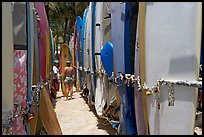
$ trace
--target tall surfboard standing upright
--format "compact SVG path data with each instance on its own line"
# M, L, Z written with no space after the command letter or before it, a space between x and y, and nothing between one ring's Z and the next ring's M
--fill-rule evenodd
M125 65L124 48L124 36L125 34L124 29L125 11L125 3L121 2L122 3L116 2L111 2L111 28L112 34L113 52L113 58L115 77L119 77L119 73L125 73ZM127 134L127 130L126 119L127 110L126 108L127 104L126 91L126 87L124 84L120 83L117 84L121 85L117 88L119 92L121 105L120 109L121 113L120 124L122 130L122 134Z
M134 73L134 55L135 43L136 25L137 19L136 21L137 14L134 14L137 9L136 6L137 3L133 2L126 2L125 5L125 14L124 29L125 33L124 38L124 45L125 69L125 74L129 74L133 75ZM132 85L126 85L126 89L127 95L126 93L127 103L127 113L125 117L126 117L127 131L127 135L135 135L137 134L137 130L135 120L134 100L134 89Z
M88 43L89 43L88 39L89 35L88 36L89 32L88 30L89 26L88 24L89 22L89 7L87 7L87 13L86 22L84 30L84 56L83 54L84 58L84 69L85 73L84 78L84 85L85 83L88 87L87 83L88 85Z
M33 5L33 30L34 36L32 36L34 39L34 47L32 51L33 55L34 53L33 66L34 66L33 69L33 76L32 81L33 79L32 86L36 86L37 85L40 83L40 78L39 61L39 46L38 41L39 43L38 38L39 37L38 30L38 20L40 19L38 19L36 10L34 4ZM34 116L32 120L30 122L30 135L34 135L39 127L40 128L41 128L38 124L40 120L39 115L39 107L37 107L37 101L35 101L33 105L32 103L32 112ZM37 96L33 96L33 93L32 95L32 99L36 100ZM32 90L31 94L33 92Z
M101 59L101 53L100 55L102 44L103 46L102 24L103 6L103 2L96 2L96 8L95 25L94 23L95 29L95 52L94 50L95 56L95 72L97 73L96 77L96 81L95 98L95 108L98 115L98 116L102 116L103 114L104 107L106 103L106 96L103 85L103 79L101 73L102 64Z
M31 95L33 80L33 55L34 51L33 53L34 45L34 30L33 26L34 28L33 20L34 22L33 17L33 7L32 2L27 2L26 5L26 14L27 27L26 25L27 29L27 48L28 46L27 53L27 84L28 88L27 99L27 108L28 110L30 105L30 108L32 104L30 103L31 101L31 97L32 99ZM30 134L30 124L27 124L26 126L26 130L28 135Z
M63 78L65 74L64 73L64 69L66 66L66 61L70 60L69 59L69 55L68 54L69 52L68 51L69 49L67 44L65 43L61 45L60 50L60 63L59 61L60 67L60 74L62 78ZM66 97L67 95L66 89L64 83L63 79L61 83L62 85L61 86L63 95Z
M149 128L151 135L172 134L186 134L193 135L196 110L197 106L197 87L189 87L184 83L187 81L193 82L198 80L198 72L200 52L201 32L202 5L200 2L184 3L185 2L177 3L171 2L167 3L149 2L142 6L147 9L143 11L145 16L140 16L139 19L143 18L145 26L145 34L139 38L144 41L140 45L143 49L140 55L146 55L143 59L146 67L141 68L140 70L144 70L142 80L142 84L146 83L146 89L151 90L151 95L147 96L147 104ZM161 78L165 83L155 84ZM179 81L183 81L183 84L175 84ZM155 85L156 89L152 88Z
M81 71L79 70L81 65L81 55L80 57L81 53L80 55L81 50L80 46L80 42L82 27L82 20L80 16L77 16L76 21L76 69L77 73L76 78L76 88L78 92L81 88L81 80L82 82L81 75Z
M86 81L87 87L89 90L90 92L91 90L91 84L90 80L91 82L90 71L90 58L91 54L90 50L91 36L90 38L91 24L90 26L91 22L91 3L90 1L89 6L87 17L86 29L85 48L85 56L84 54L86 62L85 64L86 68L85 66L86 72ZM91 101L92 94L93 93L89 92L88 100L89 102L88 101L89 105Z
M90 61L91 65L91 83L92 87L91 90L92 96L92 100L94 103L95 95L96 82L95 67L95 34L94 36L95 32L95 15L96 9L95 11L96 6L96 2L91 2L91 24L90 22L91 28L90 36L91 38L91 45L90 43L91 47L90 49L91 57L90 55L91 63Z
M91 75L93 75L92 62L92 37L93 39L92 35L93 31L92 33L92 23L93 13L92 15L93 9L92 10L93 6L93 2L90 2L89 5L89 11L88 15L87 19L88 17L88 23L87 21L88 25L87 29L88 33L88 40L87 38L88 46L87 50L88 54L88 73L89 71L88 77L88 81L87 85L89 90L89 98L88 96L89 100L89 104L94 101L94 93L92 80L93 80Z
M27 25L26 16L26 3L24 2L18 3L20 2L14 2L13 9L13 20L14 48L14 56L13 54L14 60L14 115L20 114L21 108L25 110L26 109L27 101L27 93L28 89L27 80L27 54L27 40L26 23ZM25 127L23 123L23 119L22 115L18 115L14 120L13 125L13 134L16 135L26 135L26 131ZM18 28L20 24L22 24L21 29L16 29Z
M14 58L13 54L14 50L13 31L13 26L12 7L12 3L10 2L3 2L2 5L2 50L2 65L2 91L2 135L12 135L13 133L12 129L13 127L12 126L8 128L6 127L8 123L12 122L13 119L9 119L13 117L13 113L14 95L14 70ZM10 120L12 121L7 121Z
M141 97L146 97L146 96L145 92L141 92L142 89L139 86L137 82L135 82L134 89L134 94L135 112L136 121L137 133L139 135L148 135L148 124L149 123L145 122L145 115L146 107L143 107L144 103L143 105L144 100L146 103L146 98L144 99ZM140 55L139 38L139 11L140 10L135 11L138 12L135 14L138 14L137 21L136 35L135 44L135 65L134 72L135 78L139 80L140 78ZM138 9L139 9L139 5L138 4Z
M74 41L72 47L73 45L72 50L72 63L74 70L74 74L76 78L76 71L77 73L76 68L76 34L77 36L76 31L76 23L75 21L74 30ZM74 83L76 84L76 82ZM77 85L75 85L75 86L76 86Z
M40 33L39 45L40 49L40 75L42 78L44 82L46 79L46 31L47 25L46 14L44 6L44 3L42 2L36 2L35 5L38 15L40 19L39 21Z
M88 8L86 8L83 15L83 19L82 30L80 41L81 39L81 59L82 73L82 85L86 84L85 83L85 74L84 67L85 69L84 65L85 67L85 61L84 52L87 52L83 50L86 48L84 48L85 42L85 36L86 26L87 20Z

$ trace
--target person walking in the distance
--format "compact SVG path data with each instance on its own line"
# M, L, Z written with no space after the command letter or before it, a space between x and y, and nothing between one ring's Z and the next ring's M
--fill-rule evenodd
M53 95L54 94L53 96L56 100L56 92L60 90L59 89L60 77L58 66L59 68L59 61L57 60L54 61L53 72L54 76L53 77L54 89L53 93L54 91Z
M67 65L64 69L64 76L63 80L65 85L67 94L66 93L66 98L68 101L69 92L70 94L70 96L72 100L73 90L74 76L74 72L73 67L71 67L70 61L67 61L66 64Z

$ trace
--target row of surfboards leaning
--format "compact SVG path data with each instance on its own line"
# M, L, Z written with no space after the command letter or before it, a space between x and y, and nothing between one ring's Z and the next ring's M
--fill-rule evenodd
M202 5L199 1L190 3L182 2L177 3L171 2L90 2L89 7L85 9L83 17L77 17L74 35L68 46L72 54L71 58L72 64L76 69L76 78L77 88L83 89L85 85L89 90L89 102L93 104L99 117L104 118L111 123L113 127L117 129L119 134L128 135L193 134L198 95L198 91L202 85L202 78L199 79L199 66L202 65L201 54L201 43ZM47 106L42 106L43 101L39 102L39 97L32 94L40 90L42 86L42 81L46 82L49 78L52 69L54 53L54 43L49 27L43 2L4 2L2 6L2 77L2 134L34 134L39 131L39 119L47 132L50 134L61 134L58 121L51 105ZM25 124L25 119L30 120L33 108L35 110L34 119L39 112L34 124L29 122ZM29 102L34 102L41 106L41 109L32 107ZM33 93L32 85L37 85L37 91ZM45 91L40 99L49 102L45 97ZM27 115L21 115L22 108ZM14 110L14 104L18 107ZM66 60L70 60L69 55Z
M52 135L61 135L62 132L51 101L51 91L53 91L52 84L52 69L54 58L54 40L52 36L52 32L49 27L47 17L45 10L44 2L3 2L2 5L2 80L2 134L11 135L39 135L44 133Z
M194 127L197 108L198 97L198 92L202 92L202 78L198 75L202 73L201 46L201 34L202 4L199 2L136 2L90 2L88 7L85 9L83 17L77 16L73 35L69 44L72 64L76 69L76 88L82 90L87 87L89 91L88 97L89 103L94 105L98 116L105 119L111 123L112 127L118 129L118 134L129 135L136 135L189 134L194 134Z

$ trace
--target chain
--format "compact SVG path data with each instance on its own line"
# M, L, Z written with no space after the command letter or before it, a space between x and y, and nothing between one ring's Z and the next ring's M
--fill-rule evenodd
M2 111L2 135L12 135L13 133L12 134L13 120L13 111L12 110L8 110L6 111Z
M168 83L168 95L169 93L168 102L168 106L174 106L175 99L174 95L175 91L174 92L174 87L173 83Z

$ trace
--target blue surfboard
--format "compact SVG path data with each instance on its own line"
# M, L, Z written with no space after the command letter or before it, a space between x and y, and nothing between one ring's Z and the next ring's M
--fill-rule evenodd
M135 12L131 12L133 7L132 5L135 3L126 2L125 9L125 24L124 29L125 33L124 38L124 46L125 68L125 73L128 74L134 74L134 54L132 55L131 53L133 50L133 54L135 50L135 48L134 50L135 44L134 45L135 39L135 35L137 20L131 16ZM126 89L127 95L126 93L127 103L127 110L125 118L126 118L127 134L128 135L135 135L137 134L137 130L135 120L136 122L135 118L134 99L134 88L131 86L127 86L126 84Z
M109 75L107 76L110 77L112 76L113 68L113 44L111 42L107 41L105 45L102 47L101 52L101 60L105 70L107 71L105 72Z
M82 53L81 51L82 65L82 69L84 69L84 55L83 57L84 53L84 46L85 34L85 30L86 20L88 12L88 9L85 9L83 17L82 31L81 36L81 47L82 51L81 49Z
M80 86L81 88L82 82L81 77L79 69L80 64L81 66L80 62L81 58L80 60L80 36L81 38L80 34L81 36L82 22L83 22L80 16L77 16L76 21L76 25L77 39L76 46L77 44L76 49L76 63L77 77L79 80Z

